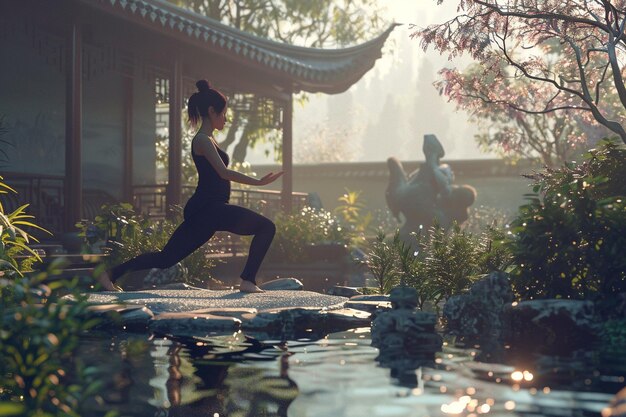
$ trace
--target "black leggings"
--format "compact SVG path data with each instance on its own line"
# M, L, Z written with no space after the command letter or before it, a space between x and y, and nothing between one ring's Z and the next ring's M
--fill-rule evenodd
M241 275L242 279L255 283L256 275L275 234L275 225L271 220L257 213L246 208L225 203L214 203L207 206L184 220L174 232L167 243L161 251L142 254L111 269L111 278L113 282L126 273L134 271L155 268L163 269L171 267L189 255L210 239L216 231L226 231L241 235L254 235L251 244L247 261Z

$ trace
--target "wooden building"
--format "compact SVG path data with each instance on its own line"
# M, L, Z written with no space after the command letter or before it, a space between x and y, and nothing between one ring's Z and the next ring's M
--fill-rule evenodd
M151 205L154 211L170 205L184 203L185 180L181 172L182 120L186 99L195 89L195 80L205 78L232 97L231 104L246 110L246 93L272 102L270 114L263 115L264 123L282 130L284 177L280 194L283 205L289 209L292 202L292 94L302 91L333 94L345 91L373 66L393 26L373 40L357 46L341 49L316 49L291 46L250 35L161 0L25 0L0 3L0 114L7 130L1 139L12 144L5 148L9 161L0 163L0 174L20 192L19 199L32 204L31 211L42 224L57 232L71 230L76 221L90 215L86 207L109 198ZM168 184L155 184L155 141L158 119L156 109L159 102L168 104Z

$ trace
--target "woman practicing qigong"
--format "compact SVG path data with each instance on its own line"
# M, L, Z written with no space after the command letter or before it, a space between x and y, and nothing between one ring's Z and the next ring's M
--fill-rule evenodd
M281 176L282 172L268 174L259 180L227 168L230 158L218 145L213 137L213 131L224 129L227 99L221 92L212 88L206 80L201 80L196 83L198 91L191 96L188 102L188 114L191 125L195 127L201 122L200 128L192 140L192 155L199 177L197 187L184 209L184 220L175 231L161 251L142 254L103 273L98 279L102 286L107 290L116 290L114 283L117 279L128 272L153 268L166 268L171 267L200 247L213 236L216 231L226 231L241 235L254 235L250 247L248 259L241 275L240 290L244 292L264 292L256 284L255 280L257 272L272 241L275 233L275 225L271 220L246 208L229 204L231 181L249 185L265 185L271 183Z

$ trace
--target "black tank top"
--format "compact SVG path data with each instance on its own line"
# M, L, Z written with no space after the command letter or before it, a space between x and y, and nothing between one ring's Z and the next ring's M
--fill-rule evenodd
M198 173L198 183L195 192L188 201L185 207L184 213L186 218L192 215L209 203L228 203L230 198L231 186L230 181L223 179L208 161L205 156L196 154L193 150L193 139L192 144L191 154ZM227 167L229 164L229 157L227 153L222 150L216 145L216 148L220 157Z

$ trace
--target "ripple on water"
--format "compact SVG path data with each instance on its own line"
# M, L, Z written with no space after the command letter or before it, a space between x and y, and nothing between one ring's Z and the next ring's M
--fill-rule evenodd
M355 338L346 343L346 339L357 336L354 332L345 332L307 346L289 350L295 353L289 358L290 366L289 374L298 386L299 394L289 408L289 417L327 416L340 417L364 416L373 417L381 416L426 417L461 415L474 417L480 415L523 416L597 416L614 395L609 393L570 391L533 385L533 370L519 369L509 365L483 363L474 361L476 349L462 349L446 346L436 357L436 362L407 374L392 376L393 371L378 366L375 360L378 350L370 346L369 338Z

